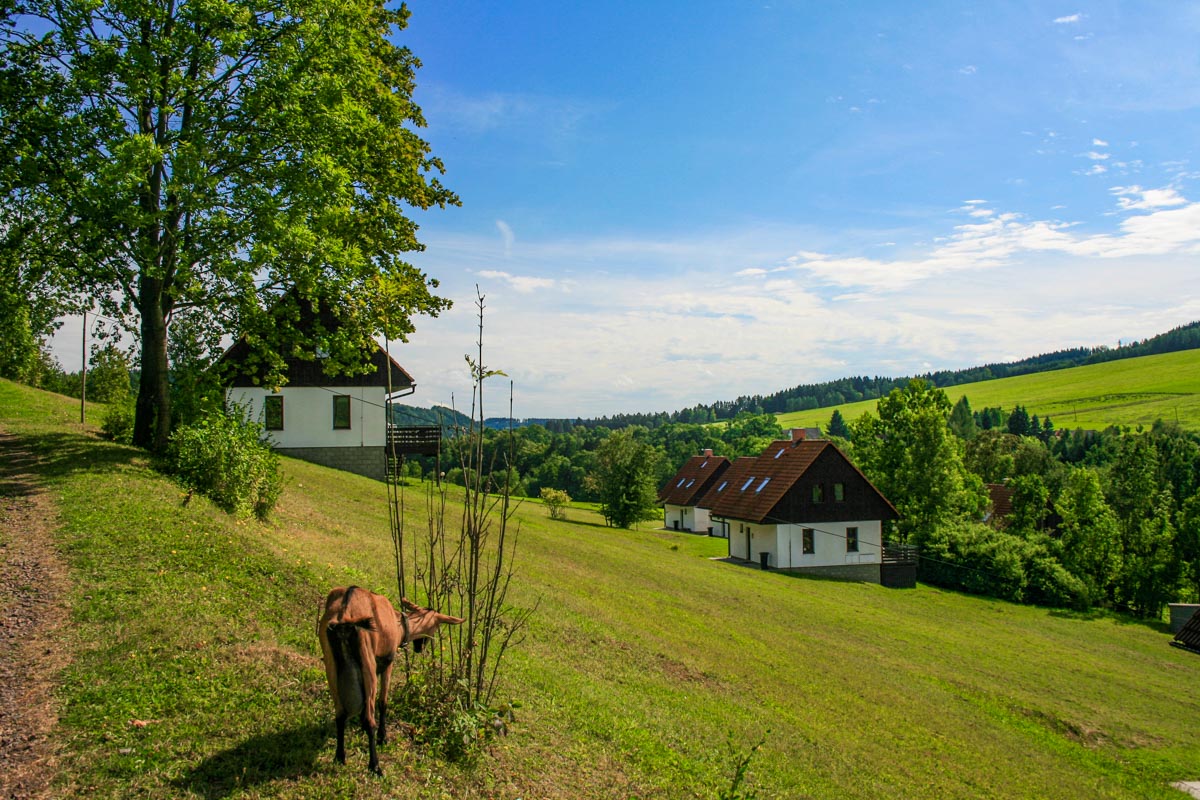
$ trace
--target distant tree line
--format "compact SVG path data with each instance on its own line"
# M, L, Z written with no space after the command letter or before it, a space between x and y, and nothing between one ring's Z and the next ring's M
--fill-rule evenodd
M820 383L804 384L770 394L741 396L735 400L696 405L672 412L614 414L591 419L557 420L540 419L535 421L555 433L580 426L619 429L632 425L653 428L672 423L702 424L733 419L742 414L783 414L882 398L895 389L904 388L913 377L875 377L857 376ZM990 364L959 370L943 370L915 376L935 386L945 387L1000 378L1044 372L1109 361L1200 348L1200 320L1138 342L1123 343L1114 348L1102 345L1089 348L1074 348L1043 354L1012 362ZM488 427L507 427L508 419L489 419ZM516 424L526 424L534 420L520 420Z

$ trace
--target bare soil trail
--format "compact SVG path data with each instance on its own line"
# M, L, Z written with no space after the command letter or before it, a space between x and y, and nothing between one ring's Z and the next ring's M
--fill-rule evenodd
M36 477L37 457L19 437L0 429L0 800L50 797L57 760L52 734L58 718L53 692L57 675L70 655L60 628L69 617L67 568L53 541L58 518L55 503Z

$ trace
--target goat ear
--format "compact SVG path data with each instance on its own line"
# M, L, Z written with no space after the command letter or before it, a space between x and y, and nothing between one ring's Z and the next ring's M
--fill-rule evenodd
M455 617L448 615L435 612L438 622L440 623L456 625L463 623L465 620L462 618Z

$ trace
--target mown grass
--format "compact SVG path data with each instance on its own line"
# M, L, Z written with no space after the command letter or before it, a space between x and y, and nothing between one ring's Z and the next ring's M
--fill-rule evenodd
M1042 373L948 387L944 390L953 403L966 395L973 410L997 406L1009 411L1017 404L1024 406L1029 413L1051 418L1057 428L1102 430L1110 426L1150 427L1157 419L1177 423L1186 430L1200 431L1200 349L1135 358ZM877 399L779 415L782 427L827 426L835 407L849 422L867 411L875 412Z
M332 797L659 798L714 797L730 783L737 756L764 739L747 776L760 797L1178 797L1170 781L1200 778L1200 657L1171 647L1164 628L1105 613L1083 615L1007 604L924 587L901 592L872 585L808 580L712 561L725 553L724 541L651 529L620 531L605 528L593 509L571 508L566 522L551 521L542 505L529 501L517 509L519 576L510 599L522 607L538 606L527 639L509 660L500 698L522 703L512 732L475 765L446 764L396 741L382 749L383 780L367 775L362 734L350 736L347 766L332 764L331 718L314 632L318 603L329 586L354 582L395 595L384 487L365 479L285 459L287 486L278 512L268 524L237 523L198 497L189 501L136 451L103 442L84 431L33 420L25 409L57 399L0 382L0 426L28 438L44 456L41 471L63 514L60 544L72 568L72 660L60 676L62 770L55 791L74 797ZM406 523L412 537L425 525L423 487L406 489Z

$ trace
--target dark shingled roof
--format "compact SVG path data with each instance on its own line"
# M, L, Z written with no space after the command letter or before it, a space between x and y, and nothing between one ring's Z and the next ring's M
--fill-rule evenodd
M660 489L658 497L660 504L669 504L681 506L694 506L705 493L728 469L731 463L727 457L711 455L711 451L707 451L705 455L691 457L676 474Z
M1200 612L1195 612L1176 635L1172 643L1174 645L1200 653Z
M860 478L864 487L876 497L887 518L895 518L899 516L893 507L832 442L825 440L806 440L796 441L780 440L773 443L755 459L739 459L735 466L737 473L725 476L731 479L726 491L716 498L710 508L712 516L761 523L773 516L773 511L806 473L819 461L823 462L822 471L836 466L842 473Z

